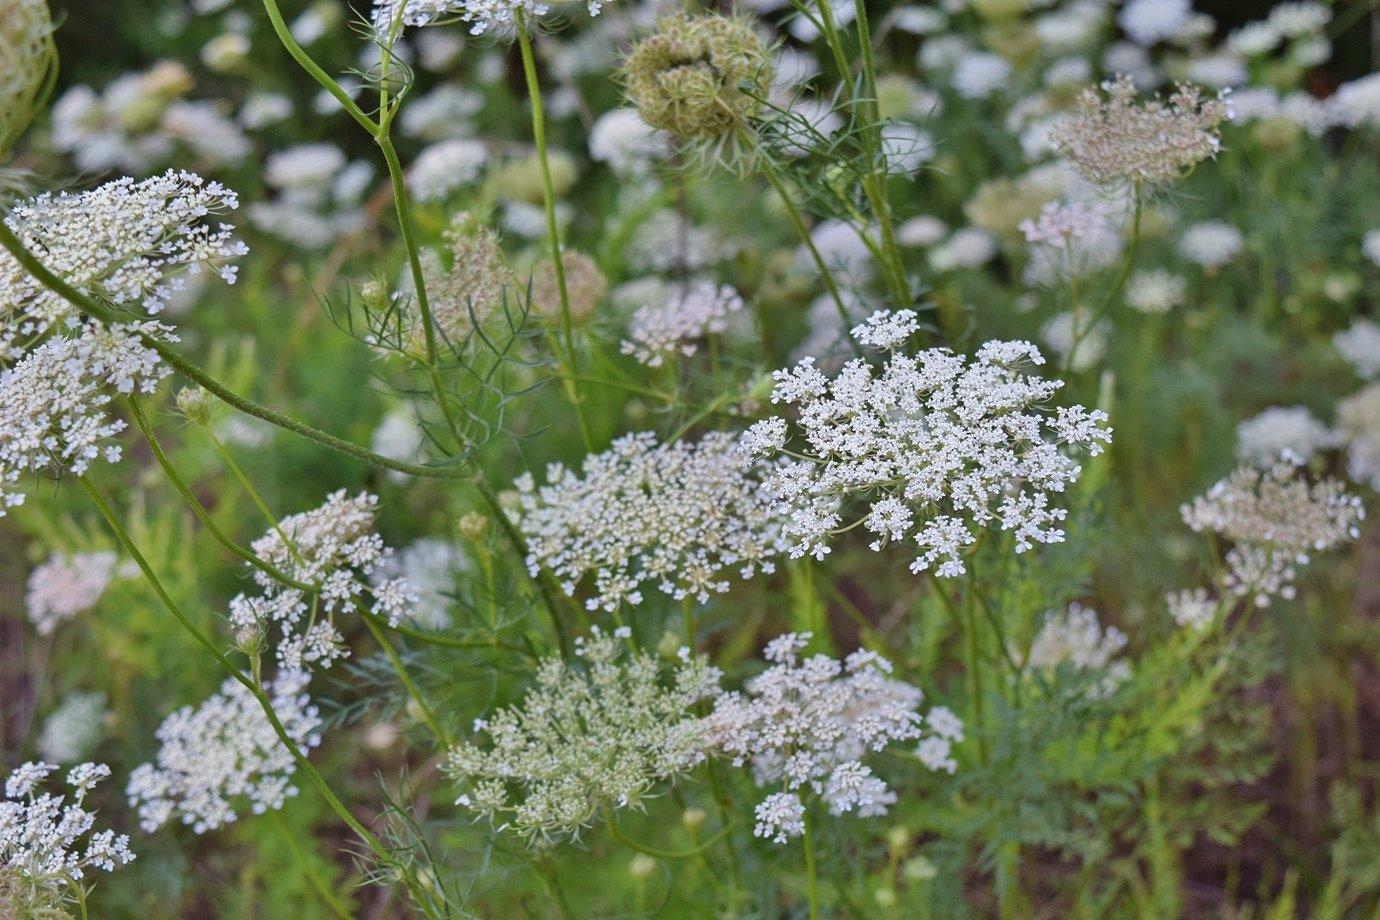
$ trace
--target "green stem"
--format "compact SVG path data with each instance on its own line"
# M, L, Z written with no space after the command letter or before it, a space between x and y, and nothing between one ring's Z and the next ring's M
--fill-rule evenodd
M764 164L762 172L785 206L789 220L811 257L831 298L835 304L845 330L851 328L852 323L841 293L833 274L816 245L795 202L777 173L775 167L769 164ZM854 343L855 351L859 347Z
M803 818L804 830L803 841L805 852L807 879L807 894L810 920L819 920L819 903L818 877L812 827L812 821L807 807Z
M561 611L561 604L556 598L563 595L548 571L540 569L534 578L539 594L548 610L558 645L563 655L568 655L571 647ZM483 478L475 478L474 484L484 502L493 514L519 558L525 560L528 554L524 538L491 487Z
M317 893L334 914L344 920L351 920L352 914L323 880L319 878L308 863L305 853L295 836L285 823L279 811L270 809L268 815L295 860Z
M366 130L373 134L378 130L378 124L361 109L337 82L318 65L311 58L292 36L290 29L284 20L276 0L262 0L276 35L285 48L295 61L340 103L346 112Z
M433 710L423 696L378 622L375 615L367 611L362 611L365 622L373 636L383 650L397 676L421 712L423 720L436 738L448 750L452 745L451 737L442 727Z
M678 860L694 858L705 852L732 830L732 826L725 826L712 836L706 838L693 848L679 851L665 850L640 844L626 837L618 827L611 813L605 819L611 835L622 844L638 852L661 859L670 860Z
M1133 268L1138 249L1141 232L1144 198L1143 191L1140 185L1136 184L1133 190L1133 216L1132 231L1125 259L1112 285L1087 324L1080 328L1078 324L1078 317L1076 304L1072 315L1073 319L1074 334L1067 357L1064 362L1064 374L1071 372L1078 348L1110 311L1125 285Z
M154 432L137 399L132 396L128 399L131 413L161 468L197 518L207 530L226 550L290 588L305 592L315 592L317 587L299 581L228 537L214 521L205 508L176 470L159 443Z
M348 441L300 422L253 402L230 389L169 347L167 343L152 335L139 332L139 338L176 370L237 410L314 441L328 448L379 467L422 478L458 479L467 477L471 474L461 466L429 466L392 460ZM0 220L0 243L24 269L44 286L108 326L122 324L122 319L111 310L57 276L28 251L4 222Z
M403 170L390 136L387 132L389 122L385 122L375 135L375 139L383 154L390 177L393 193L395 212L400 228L400 234L407 257L423 330L426 355L426 363L429 373L435 373L437 362L437 352L435 326L413 223Z
M586 449L592 450L593 445L583 410L583 400L577 380L580 372L577 352L575 348L569 295L562 255L562 245L556 211L555 193L549 165L544 108L534 55L525 15L518 11L515 23L520 52L532 113L532 128L541 178L548 239L561 307L561 318L566 356L566 372L563 376L570 399L575 410Z
M868 171L862 180L864 191L882 233L883 261L889 287L898 309L909 308L911 299L893 229L890 209L876 169L881 165L885 177L880 130L880 123L875 104L876 93L874 68L863 0L856 0L860 43L864 50L862 100L855 92L852 98L854 108L859 109L863 119L863 136L868 159ZM852 71L829 0L818 0L821 30L832 53L842 81L852 87Z

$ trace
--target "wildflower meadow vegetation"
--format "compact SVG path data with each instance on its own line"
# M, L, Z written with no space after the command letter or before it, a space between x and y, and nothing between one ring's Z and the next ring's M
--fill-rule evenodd
M1203 0L565 0L0 0L0 918L169 918L1372 918L1380 911L1380 527L1370 519L1380 484L1380 6L1368 0L1214 3Z

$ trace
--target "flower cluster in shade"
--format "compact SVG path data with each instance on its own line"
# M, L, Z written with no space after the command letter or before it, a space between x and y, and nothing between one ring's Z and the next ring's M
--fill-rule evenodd
M185 284L183 275L212 271L231 284L235 278L234 260L248 251L225 224L212 224L209 219L237 208L237 195L218 183L187 172L171 172L139 181L123 177L82 193L44 194L14 206L4 221L26 249L71 286L101 302L138 314L157 314ZM42 286L6 250L0 253L0 361L11 362L23 356L40 336L54 328L81 326L80 308Z
M1263 465L1269 465L1287 453L1306 460L1323 451L1336 446L1338 439L1336 433L1313 415L1307 408L1301 406L1287 407L1272 406L1237 425L1237 454L1240 459Z
M150 322L138 324L104 327L94 324L83 327L75 337L52 337L26 354L15 366L0 372L0 513L25 501L21 481L28 476L59 478L65 474L82 475L96 462L118 463L123 451L116 438L126 425L106 409L114 394L150 393L169 371L155 351L144 342L146 338L172 339L166 327Z
M464 789L457 803L479 816L534 841L573 836L599 816L600 811L637 807L656 785L686 772L706 758L705 728L693 707L718 693L719 670L683 648L673 664L665 666L642 650L623 651L628 629L607 633L594 628L589 638L578 640L575 662L547 658L537 669L535 683L521 702L474 722L475 740L464 740L450 750L446 769Z
M401 578L372 578L391 553L374 529L378 497L364 492L350 498L343 489L329 495L321 507L287 517L250 545L255 555L315 591L309 592L285 585L259 567L250 570L259 592L238 594L229 604L229 620L240 648L257 649L272 631L277 633L275 652L279 666L287 671L322 669L348 653L336 619L361 610L396 627L416 601L409 583Z
M153 762L141 764L132 771L125 790L130 806L136 809L142 829L151 832L176 819L199 835L235 821L243 807L257 814L281 808L287 798L298 794L291 781L296 765L292 754L282 743L256 697L234 678L228 678L217 692L198 705L183 707L166 718L155 734L161 746ZM266 689L276 716L294 743L305 753L319 744L321 721L305 690L309 677L302 671L283 671Z
M890 542L909 541L919 550L910 570L951 578L965 573L964 552L977 540L976 530L991 526L1013 533L1017 553L1036 544L1062 542L1065 510L1052 504L1052 494L1063 492L1082 472L1072 454L1098 455L1111 438L1104 412L1076 406L1047 410L1044 405L1063 384L1024 373L1023 367L1044 363L1038 348L1025 341L988 341L971 360L940 347L909 355L897 349L917 326L914 315L878 313L852 332L861 345L891 350L880 369L861 357L850 361L831 380L808 357L793 368L776 371L772 402L796 406L796 424L779 417L756 423L743 436L743 448L751 457L790 453L765 481L786 521L783 531L794 557L828 555L833 535L846 528L842 517L850 501L868 505L860 523L877 538L870 545L878 551Z
M1357 482L1369 484L1372 489L1380 490L1380 383L1372 383L1338 403L1335 420L1338 438L1346 442L1347 473Z
M70 620L95 607L115 573L117 558L111 551L68 554L55 553L32 571L28 580L25 598L26 613L38 634L44 636L51 634L60 623Z
M1240 467L1181 509L1184 522L1195 532L1211 532L1232 543L1225 557L1226 571L1223 588L1239 596L1251 596L1263 607L1275 596L1293 598L1296 567L1308 563L1312 553L1331 550L1356 539L1365 513L1359 498L1346 492L1342 483L1329 478L1311 482L1294 458L1285 457L1265 468L1248 464Z
M963 725L949 710L937 707L924 717L920 711L924 693L910 684L894 679L890 662L872 652L858 649L842 661L820 654L800 659L811 637L808 633L788 633L770 641L763 654L770 667L747 682L743 691L721 694L705 721L708 742L716 755L730 757L735 765L750 764L758 786L780 786L756 807L755 835L781 843L804 833L804 792L816 794L835 815L855 812L861 817L883 815L897 796L864 760L895 742L922 740L917 753L931 769L954 772L951 744L963 738Z
M679 354L689 356L697 351L699 341L707 336L726 332L728 316L742 310L745 301L737 291L726 285L717 285L709 280L670 285L667 300L642 306L634 314L629 325L628 336L620 345L621 352L650 367L659 367L669 357Z
M54 764L28 761L17 768L7 779L0 807L0 871L16 872L38 888L62 889L85 878L89 870L112 871L136 858L128 847L128 837L109 830L95 831L95 813L84 806L89 791L111 774L106 764L82 763L72 768L65 777L71 793L61 796L43 790L44 781L59 768Z
M1229 108L1224 97L1205 98L1199 89L1181 84L1166 102L1155 98L1141 103L1131 77L1122 74L1096 88L1086 88L1080 95L1074 112L1054 125L1051 138L1053 144L1087 180L1103 186L1125 182L1158 185L1176 181L1200 161L1215 156L1220 148L1219 126L1229 117Z
M547 568L559 578L566 593L573 596L582 581L593 576L593 591L585 605L591 610L615 611L621 603L641 604L645 585L653 585L674 599L694 598L702 603L729 588L728 572L736 570L743 579L774 571L774 558L783 551L779 523L761 483L762 467L741 458L733 434L710 432L698 442L659 443L654 433L640 432L619 437L607 451L585 457L578 473L558 463L547 466L547 484L538 487L529 473L516 480L520 507L517 523L528 545L527 563L533 574Z
M1026 669L1052 672L1064 667L1097 676L1091 690L1093 697L1108 697L1131 673L1130 663L1113 659L1127 646L1127 636L1114 626L1102 627L1096 611L1075 602L1064 611L1053 611L1046 614L1023 662Z
M36 749L45 760L61 763L75 763L88 755L104 735L106 722L110 715L105 694L99 691L89 692L72 692L66 695L45 721L35 743Z

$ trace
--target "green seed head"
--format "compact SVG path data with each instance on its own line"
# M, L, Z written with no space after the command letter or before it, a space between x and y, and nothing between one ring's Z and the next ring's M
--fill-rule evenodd
M628 96L648 124L684 139L717 140L730 135L759 109L758 99L769 90L773 71L768 49L746 18L713 15L691 16L680 14L663 19L655 32L637 44L624 63L622 76Z

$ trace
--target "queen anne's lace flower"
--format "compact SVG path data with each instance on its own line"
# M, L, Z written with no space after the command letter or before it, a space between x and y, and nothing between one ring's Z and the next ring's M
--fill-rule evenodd
M50 338L22 358L14 367L0 372L0 512L25 500L17 484L28 474L56 477L69 473L82 476L95 461L118 462L123 450L113 439L125 427L123 421L112 418L105 408L112 398L111 391L122 393L150 392L169 371L155 352L141 341L140 335L168 337L165 328L151 322L132 326L87 326L77 338Z
M418 540L397 553L383 559L370 576L375 585L382 585L393 579L401 578L417 598L408 615L418 624L429 629L442 629L451 624L451 610L455 605L454 597L458 583L471 569L471 562L457 544L440 538L429 537Z
M1336 413L1336 425L1339 436L1346 445L1348 474L1355 481L1369 484L1373 489L1380 490L1380 383L1374 383L1340 401Z
M5 800L0 801L0 871L16 872L35 886L52 889L61 889L84 878L88 870L97 869L109 872L133 860L136 856L128 849L128 837L106 830L93 833L95 813L84 809L85 798L93 787L110 775L110 768L104 764L82 763L68 772L65 783L73 789L69 797L39 791L45 779L59 768L54 764L29 762L22 765L11 774L5 785Z
M15 206L4 221L25 246L48 268L77 289L97 299L130 310L158 314L171 295L183 288L183 275L211 269L229 284L235 280L234 259L248 252L226 224L211 225L208 218L237 208L237 195L220 184L186 172L171 172L140 181L124 177L79 194L45 194ZM12 361L22 356L34 339L55 326L74 326L79 324L79 308L42 286L7 252L0 253L0 361Z
M290 781L297 764L276 733L257 699L239 682L230 677L218 691L196 707L187 706L169 715L155 733L161 745L155 761L138 766L131 774L126 790L130 806L137 808L142 828L151 833L175 818L200 834L237 820L237 809L247 805L255 815L281 808L287 798L298 794ZM287 735L305 752L319 745L321 721L304 691L309 676L302 672L285 671L268 688L272 706Z
M1358 319L1347 330L1337 333L1333 338L1333 344L1338 352L1353 368L1358 376L1364 379L1372 379L1380 375L1380 325L1368 319Z
M1210 596L1206 588L1186 589L1166 595L1166 605L1171 617L1178 626L1189 629L1202 630L1210 624L1216 615L1219 603Z
M1019 228L1028 243L1043 245L1062 250L1067 249L1077 241L1108 230L1107 208L1099 202L1074 201L1051 201L1043 207L1037 218L1021 221Z
M534 0L375 0L373 19L377 31L386 35L390 33L394 23L398 21L407 26L425 26L444 18L454 16L471 25L470 34L479 35L496 31L511 31L519 15L532 19L545 15L549 9L548 5ZM586 0L589 14L596 17L602 9L604 0Z
M892 666L886 659L864 649L853 652L842 662L820 654L799 661L810 635L793 633L780 636L768 644L763 655L772 666L746 683L745 691L721 694L706 721L707 740L715 753L731 758L739 766L750 762L758 786L780 783L784 790L769 796L757 807L755 834L781 843L803 832L803 808L799 792L808 789L819 795L835 815L856 811L861 818L885 814L897 795L862 762L869 752L882 751L889 743L922 738L924 721L919 710L924 695L918 688L890 677ZM962 725L945 709L930 723L931 738L944 743L962 738ZM929 751L925 763L947 771L948 746L941 743L942 752Z
M1338 443L1336 434L1319 420L1305 406L1285 407L1271 406L1257 415L1238 424L1237 431L1237 454L1240 459L1264 465L1274 462L1287 452L1306 460Z
M728 285L718 286L706 280L672 287L666 302L649 304L638 309L630 323L628 337L621 344L621 351L652 367L659 367L667 357L675 354L692 355L697 351L698 341L708 335L723 333L727 328L727 317L743 309L743 298Z
M1239 596L1253 595L1261 606L1268 604L1272 596L1293 597L1295 566L1309 563L1311 553L1330 550L1357 538L1364 513L1359 497L1348 494L1341 483L1330 478L1310 483L1293 460L1287 457L1264 469L1247 464L1180 509L1186 524L1196 532L1210 531L1234 543L1226 557L1227 571L1224 586Z
M1220 148L1219 127L1230 113L1225 98L1204 99L1199 89L1182 84L1166 103L1156 100L1138 104L1135 85L1126 74L1103 83L1100 90L1089 87L1080 95L1076 112L1053 125L1051 141L1087 180L1104 186L1121 182L1163 184L1176 180L1200 161L1215 156Z
M47 717L36 741L36 748L44 759L60 763L72 763L86 756L102 737L109 712L105 694L100 692L73 692L64 697L60 705Z
M1096 611L1074 602L1064 612L1054 611L1046 615L1023 663L1029 669L1053 670L1063 666L1086 672L1106 672L1094 688L1094 696L1107 697L1132 673L1128 662L1112 660L1127 644L1127 636L1114 626L1102 629Z
M740 457L733 434L712 432L695 444L681 441L661 446L653 434L644 432L619 437L606 452L585 457L579 474L557 463L547 467L548 484L537 488L529 473L516 480L521 508L518 524L529 545L528 566L534 574L544 567L555 573L567 594L573 595L582 579L593 573L594 593L586 602L587 609L615 610L621 602L642 603L642 587L650 582L676 600L693 597L704 603L711 594L729 590L725 570L736 569L743 578L774 571L773 557L782 551L778 523L753 465Z
M373 527L378 498L364 492L350 499L344 489L331 494L320 508L286 517L274 528L251 544L253 552L297 581L317 588L319 609L315 609L308 593L286 586L256 567L250 571L260 591L257 595L241 594L230 601L229 621L242 648L255 647L274 624L281 633L275 649L280 666L289 671L326 667L348 653L334 619L362 608L396 627L416 600L407 582L400 578L371 578L391 553Z
M794 558L808 553L820 559L830 552L829 540L842 524L842 500L858 497L869 504L862 524L876 536L872 549L903 539L914 540L920 551L910 568L915 574L934 568L940 577L954 577L966 571L962 553L977 539L972 528L996 525L1015 534L1017 552L1064 539L1059 523L1067 512L1050 506L1050 493L1063 492L1082 470L1065 452L1065 448L1097 455L1111 438L1102 411L1059 407L1051 417L1034 411L1063 385L1019 372L1021 365L1044 363L1038 349L1028 342L985 343L973 361L939 347L913 356L893 352L879 372L862 359L852 360L831 381L807 358L791 369L776 371L772 401L797 405L801 460L784 461L766 480L783 514L790 516L784 528ZM743 441L749 451L770 454L786 441L782 420L770 419L752 426ZM881 328L874 317L864 329Z
M537 668L536 683L521 703L475 721L474 731L491 739L487 748L466 740L451 749L446 768L465 788L457 803L529 839L545 839L572 835L595 819L601 809L637 807L654 786L689 770L706 758L704 727L692 707L717 693L720 671L684 649L669 674L646 652L621 653L625 628L608 635L595 628L589 638L578 643L579 665L548 658Z
M48 635L62 622L71 619L95 607L115 572L116 556L113 552L92 552L69 555L54 553L41 565L35 568L28 579L25 603L27 614L39 635Z

